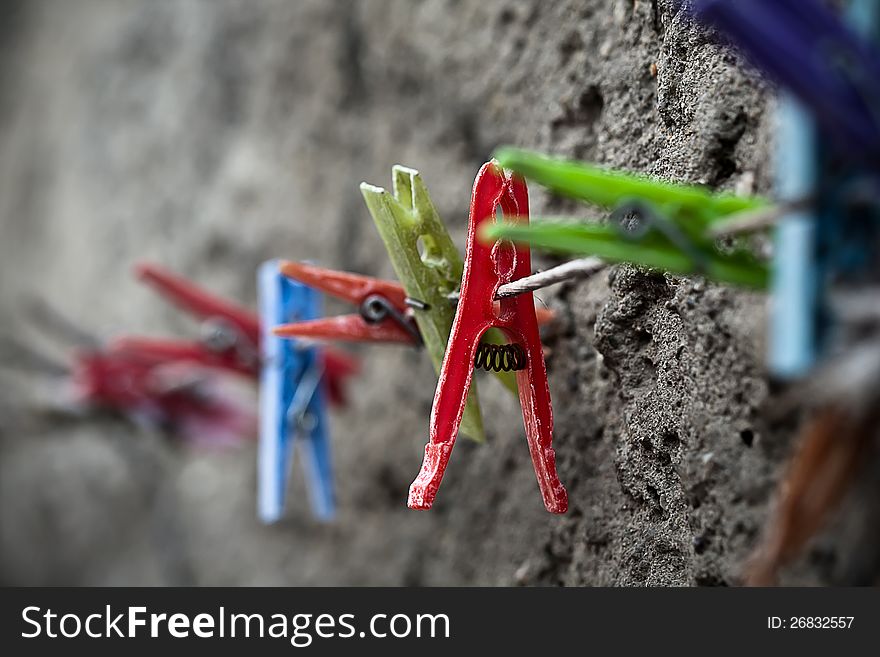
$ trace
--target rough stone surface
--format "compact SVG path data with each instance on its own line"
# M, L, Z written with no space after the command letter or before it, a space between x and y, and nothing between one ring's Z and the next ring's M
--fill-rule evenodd
M23 309L37 295L100 335L124 329L194 336L195 327L128 276L135 259L152 259L253 305L255 267L267 257L309 258L333 267L390 277L389 264L358 192L360 180L386 185L395 162L418 168L462 247L472 177L497 144L511 143L657 175L745 192L769 192L770 126L766 88L666 0L366 0L155 0L130 2L6 2L0 82L0 333L40 337ZM538 296L561 316L546 338L560 473L572 499L570 514L556 518L542 510L516 404L490 377L479 378L490 445L457 444L435 511L415 514L404 507L407 487L419 466L434 386L430 364L417 352L392 348L361 349L364 371L351 387L352 405L332 418L341 513L337 523L323 526L310 519L300 476L294 478L289 518L275 527L261 527L254 517L254 447L208 452L188 449L126 422L90 417L67 421L38 411L45 382L14 368L16 353L5 352L0 389L0 581L17 584L392 584L734 585L762 525L796 424L765 420L769 390L763 370L764 299L760 296L620 267L584 283L561 285ZM867 576L857 553L867 512L851 502L835 523L783 577L787 584L859 583ZM533 190L533 214L595 214Z

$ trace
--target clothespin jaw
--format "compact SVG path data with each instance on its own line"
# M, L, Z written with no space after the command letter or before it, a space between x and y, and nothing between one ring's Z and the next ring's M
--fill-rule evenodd
M260 337L260 329L258 317L248 309L223 299L204 290L187 280L153 264L140 262L135 268L136 276L142 281L153 287L163 296L183 310L202 320L208 320L218 318L226 321L236 328L251 345L256 345Z
M320 315L320 300L318 292L281 274L279 261L268 261L259 268L258 276L262 368L260 376L260 429L258 459L258 514L263 522L271 523L280 519L284 512L287 484L295 440L299 441L308 478L310 496L313 512L319 519L328 520L333 517L335 510L328 428L321 381L323 370L318 350L299 341L281 338L272 331L274 326L291 322L314 319Z
M496 220L496 208L500 205L505 218L524 223L528 221L528 196L524 179L506 174L494 160L482 167L475 181L471 205L466 257L459 301L441 370L431 416L430 434L421 471L410 487L408 505L414 509L428 509L432 506L454 444L476 363L511 367L516 373L526 435L540 490L547 510L553 513L564 513L568 508L567 494L557 475L552 440L553 420L549 389L532 294L528 293L503 299L496 305L494 297L499 285L531 275L530 249L501 240L486 245L477 238L483 225ZM486 331L493 327L501 330L510 342L503 351L479 342Z
M360 342L383 342L416 345L420 340L417 330L410 319L405 290L399 284L370 277L331 270L304 263L280 262L280 272L286 277L331 295L358 307L360 313L284 324L276 327L273 332L277 336Z
M111 340L108 345L108 349L115 352L128 354L132 358L148 361L163 362L188 362L200 366L216 368L249 377L256 375L254 364L245 364L236 354L225 351L212 350L201 341L164 339L129 336L121 336Z
M447 297L459 288L463 267L462 259L432 202L426 187L418 171L396 164L392 169L393 192L363 182L360 188L369 211L384 243L394 270L408 297L422 302L423 306L413 312L423 343L435 369L439 374L455 312ZM485 436L476 387L469 391L462 419L462 433L479 442L485 441ZM508 377L504 382L514 393L517 389L512 379Z
M502 147L494 154L500 165L544 186L559 194L609 210L614 210L624 205L635 202L647 203L692 236L701 237L709 225L732 215L761 209L770 205L766 200L756 197L746 197L723 193L714 193L700 186L662 181L645 176L605 168L587 163L563 160L512 147Z
M207 329L207 344L216 355L219 363L230 369L235 369L255 376L259 369L259 349L260 329L258 317L248 309L210 293L191 282L156 265L148 263L140 263L135 268L135 274L142 281L154 288L174 305L202 320L203 329Z

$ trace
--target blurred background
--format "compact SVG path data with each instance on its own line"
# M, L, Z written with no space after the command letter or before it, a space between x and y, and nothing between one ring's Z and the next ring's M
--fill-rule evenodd
M763 411L772 401L764 373L764 297L693 281L664 278L620 266L585 283L560 285L537 295L559 316L545 334L560 477L570 491L571 511L560 518L544 512L525 442L518 403L487 376L479 379L489 445L459 441L435 508L427 513L406 510L406 488L419 469L436 378L425 354L392 346L355 349L363 369L349 384L350 405L331 414L340 514L330 525L311 519L300 469L294 468L286 520L267 528L255 519L255 441L226 449L189 446L160 431L99 413L72 417L54 412L52 378L21 363L33 351L64 361L66 349L45 338L43 319L28 310L39 300L97 337L137 333L196 338L198 327L130 275L135 261L151 260L255 309L255 268L267 258L310 259L324 266L384 277L394 275L358 189L361 180L388 187L393 163L420 169L443 218L462 249L472 178L497 145L508 143L743 193L767 193L770 184L769 95L763 83L677 11L672 0L259 0L7 0L0 16L0 326L6 346L0 364L0 582L5 584L204 585L723 585L740 583L742 566L765 522L773 491L797 425L796 414L769 421ZM877 509L856 491L829 527L782 577L789 584L862 583L876 577ZM533 189L533 214L585 211Z

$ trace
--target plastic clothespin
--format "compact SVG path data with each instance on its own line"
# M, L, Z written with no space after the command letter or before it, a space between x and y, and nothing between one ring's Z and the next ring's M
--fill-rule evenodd
M880 124L877 119L880 108L880 51L861 35L847 26L844 21L829 8L817 0L700 0L694 7L695 16L723 31L741 47L754 64L796 96L830 139L827 145L844 158L877 163L880 158Z
M163 350L141 349L132 344L123 345L113 344L103 348L81 349L75 354L70 373L75 402L118 411L136 421L169 429L190 442L206 444L229 444L238 442L249 433L257 421L248 404L205 372L189 354L180 358Z
M547 220L524 224L509 222L487 226L487 238L505 238L529 243L533 247L566 253L597 256L608 262L626 262L680 274L700 273L714 280L756 288L765 288L769 277L768 269L746 250L719 250L708 230L721 222L739 215L765 210L769 205L764 199L712 192L697 186L659 181L640 175L607 169L586 163L552 158L510 147L499 149L497 159L501 165L560 194L613 211L609 224L563 222Z
M136 423L169 430L172 434L189 442L215 445L237 443L255 435L256 419L252 401L230 378L217 376L217 369L239 372L239 363L213 351L200 342L125 336L101 340L44 303L35 303L29 308L38 327L74 347L70 360L62 365L41 357L38 351L29 360L43 370L64 377L63 393L53 395L53 404L60 403L61 410L80 412L89 409L113 410ZM30 349L22 344L26 356Z
M260 371L259 350L262 333L259 315L244 307L216 296L185 279L153 264L141 263L135 269L137 277L157 290L161 295L185 311L203 320L206 335L204 341L205 349L199 357L199 351L193 347L192 352L203 365L210 363L257 378ZM341 405L345 403L344 380L358 371L359 364L352 356L326 348L320 354L325 371L324 383L331 403ZM158 341L151 341L149 345L144 339L124 338L119 342L131 345L137 340L139 348L149 347L158 350L185 352L188 348L178 342L163 345Z
M430 509L433 503L452 450L476 364L484 364L487 359L506 361L516 372L527 440L545 507L552 513L564 513L568 506L567 493L558 478L552 446L552 410L546 371L539 334L532 292L504 299L497 306L494 300L496 290L503 284L531 274L529 248L502 241L487 245L478 240L478 234L484 224L496 220L496 208L500 205L504 216L523 223L528 222L528 195L524 179L506 174L494 161L482 167L476 178L471 202L467 249L459 302L441 369L431 415L430 434L421 471L410 487L408 505L414 509ZM511 343L502 349L479 342L485 331L494 327L502 330Z
M261 333L258 316L250 310L208 292L193 283L158 266L146 263L140 263L135 268L136 277L152 287L170 302L206 323L209 335L209 344L217 347L217 351L238 360L241 367L255 375L260 369L258 345Z
M494 155L500 165L546 187L559 194L609 210L614 210L631 203L645 203L693 238L701 238L711 224L732 215L759 210L769 206L769 202L759 197L746 197L723 192L714 192L702 186L659 180L645 175L616 170L584 162L564 160L517 148L501 147Z
M243 375L250 378L255 375L254 368L250 363L243 362L239 356L226 350L216 349L199 340L182 340L123 335L111 339L107 345L110 350L119 353L129 354L133 357L160 362L188 362L206 367L216 368Z
M332 519L335 510L331 459L323 390L320 382L325 372L317 348L296 340L281 339L273 330L276 326L291 322L314 319L320 315L320 296L316 290L287 278L281 273L279 260L264 262L258 273L259 309L262 332L260 341L263 366L260 375L260 427L258 461L258 514L263 522L271 523L280 519L284 513L288 476L292 462L295 443L299 444L307 474L311 505L315 516L322 520Z
M785 379L801 377L812 368L818 354L819 278L816 257L816 231L817 215L813 209L805 208L783 216L776 229L774 242L775 250L771 289L768 365L774 376ZM777 111L776 188L780 201L798 201L814 195L821 176L821 170L818 134L811 117L795 98L787 95L781 98Z
M356 306L359 313L286 324L275 327L274 332L276 336L367 342L398 343L416 345L421 343L421 338L417 327L411 317L404 288L396 283L366 276L331 270L304 263L284 261L279 264L280 273L284 276Z
M423 302L414 309L414 317L435 370L439 374L456 309L448 301L449 295L459 289L463 268L462 258L437 212L419 171L396 164L392 169L392 192L367 183L361 183L361 192L388 253L391 263L409 298ZM476 386L469 390L460 428L463 434L479 442L486 440ZM513 394L517 393L515 377L510 372L498 371L497 376ZM487 342L502 343L504 337L494 331L484 338Z

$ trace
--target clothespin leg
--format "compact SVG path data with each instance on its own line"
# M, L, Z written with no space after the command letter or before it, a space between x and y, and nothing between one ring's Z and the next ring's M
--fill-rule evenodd
M273 523L280 519L284 511L287 483L292 458L291 439L293 434L288 434L286 406L290 396L288 382L284 381L284 372L280 367L264 366L261 373L259 397L260 401L260 436L258 452L258 515L264 523Z
M259 299L262 322L261 348L263 363L260 375L260 429L258 453L258 516L264 523L274 523L282 517L291 457L291 450L288 431L288 410L293 396L292 385L283 368L285 350L292 349L291 345L271 332L271 327L282 318L277 316L282 304L283 290L279 282L276 262L263 263L259 271Z
M426 510L431 508L443 477L460 426L473 376L473 365L480 339L470 341L450 339L442 364L432 410L430 426L430 438L425 448L424 460L419 474L410 486L408 501L409 508ZM456 335L457 331L454 324L451 335ZM452 421L443 421L442 418L452 418ZM455 324L460 324L458 313Z
M552 406L543 353L539 343L526 341L523 336L517 336L515 340L525 345L529 366L517 372L517 380L526 436L535 472L545 508L552 513L562 514L568 510L568 500L567 493L557 474L555 452L552 447ZM521 296L529 297L528 303L532 303L530 294ZM528 317L528 313L522 313L522 317ZM542 416L548 420L542 421Z
M309 405L307 417L312 426L308 437L300 442L303 459L303 464L309 483L310 502L315 516L324 521L332 520L335 515L335 494L333 484L333 472L325 409L323 402L323 390L319 388L315 392Z

